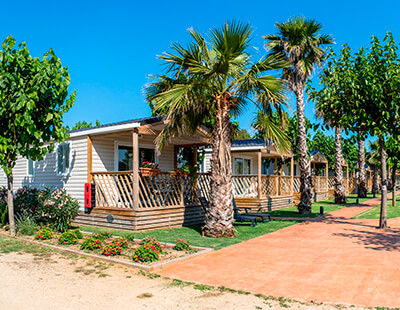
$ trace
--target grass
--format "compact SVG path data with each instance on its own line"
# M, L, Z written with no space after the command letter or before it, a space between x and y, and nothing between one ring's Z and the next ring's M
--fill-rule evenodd
M13 252L22 252L36 254L50 254L53 250L46 248L16 239L8 237L2 236L0 234L0 253L7 254Z
M235 224L235 228L237 229L237 234L236 238L215 238L203 237L201 234L201 226L199 225L188 227L183 227L166 229L162 229L144 232L134 233L136 239L141 239L147 236L155 237L159 242L174 243L177 238L190 239L191 246L196 246L213 248L217 250L238 243L263 235L279 230L297 223L297 221L275 220L269 223L259 223L254 229L249 223ZM96 233L101 232L105 230L110 231L115 235L121 235L127 232L125 231L98 227L86 226L80 226L80 229L84 231Z
M272 222L266 223L260 223L254 228L248 223L238 223L234 225L237 230L237 234L236 238L210 238L201 236L201 226L199 225L188 227L184 227L164 229L142 232L133 233L136 239L141 239L148 236L155 237L159 242L174 243L177 238L190 239L191 245L196 246L212 248L216 250L245 241L260 236L267 234L298 223L298 221L282 220L273 220ZM347 203L343 205L336 205L333 198L326 201L319 202L312 205L312 213L308 215L299 214L295 205L294 207L267 212L272 216L293 218L316 217L320 215L320 207L324 206L324 213L328 213L355 204L357 196L354 194L347 196ZM98 233L106 230L111 232L115 235L122 235L128 233L125 231L99 227L85 226L78 227L84 231ZM370 193L367 198L360 199L359 203L374 198Z
M357 196L356 194L352 194L347 196L347 203L338 205L339 204L334 204L334 198L331 198L325 201L317 202L312 204L312 214L300 214L297 209L296 205L292 207L278 210L270 211L268 212L271 216L276 217L285 217L304 218L308 218L308 217L312 218L316 217L320 215L320 206L324 207L324 214L329 213L346 207L356 203ZM359 201L360 203L373 198L373 194L368 194L367 198L360 198Z
M396 198L396 207L393 207L392 204L391 194L389 195L388 193L387 210L387 217L388 219L400 217L400 198L398 195ZM368 210L353 217L353 218L358 219L379 219L380 217L380 205L378 205Z

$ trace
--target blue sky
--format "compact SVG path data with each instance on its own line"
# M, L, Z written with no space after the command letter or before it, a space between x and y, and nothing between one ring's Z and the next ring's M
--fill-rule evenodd
M262 35L275 32L274 22L284 21L293 16L300 15L317 20L323 24L323 32L330 34L335 38L337 50L345 41L354 50L369 43L372 35L378 35L381 39L388 30L392 31L396 41L400 43L400 24L397 19L400 6L396 1L267 1L213 1L97 1L23 1L2 3L2 17L0 21L0 40L3 41L10 33L18 42L26 41L32 55L42 56L49 48L53 49L64 65L68 65L72 80L70 90L77 90L77 98L74 106L65 116L66 124L71 125L82 120L93 122L97 119L102 123L107 123L140 117L149 116L150 111L143 95L143 89L148 80L148 75L162 72L163 68L156 56L167 50L172 42L187 43L189 38L187 29L192 27L204 34L208 33L209 29L220 25L227 20L238 19L249 23L254 27L253 44L259 50L254 52L256 57L262 57L265 53ZM242 128L248 129L254 114L254 109L249 109L239 120ZM313 103L306 103L306 115L314 121ZM294 108L293 97L289 104Z

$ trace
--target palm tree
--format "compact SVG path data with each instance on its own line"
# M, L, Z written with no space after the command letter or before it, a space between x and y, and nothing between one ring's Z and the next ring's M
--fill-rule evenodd
M285 94L282 82L279 78L271 75L264 75L267 71L285 68L289 65L281 56L271 55L253 63L249 52L252 29L249 25L238 22L225 23L221 28L213 28L209 37L211 43L207 43L202 35L192 29L188 29L192 39L187 48L177 43L172 44L173 53L166 53L159 57L167 66L167 75L156 75L146 89L148 100L154 104L154 114L162 113L167 115L167 124L158 137L157 142L160 149L173 137L180 133L194 133L198 126L203 124L205 119L210 120L212 150L211 181L210 206L206 211L203 235L213 237L234 237L236 232L233 223L232 192L232 166L230 150L231 146L232 130L231 115L238 115L250 101L269 116L273 110L281 110L284 105ZM279 142L279 138L274 142Z
M316 66L321 66L325 55L325 51L322 47L328 44L333 44L334 42L330 35L319 35L322 25L314 20L305 19L304 17L294 17L287 22L277 23L278 33L264 36L267 41L266 45L272 55L285 57L290 62L291 66L283 70L283 77L288 83L290 89L296 94L299 138L299 159L301 187L300 186L301 198L298 207L300 213L311 213L311 208L312 198L311 189L312 185L309 170L308 152L306 140L306 130L304 108L304 88L307 80Z

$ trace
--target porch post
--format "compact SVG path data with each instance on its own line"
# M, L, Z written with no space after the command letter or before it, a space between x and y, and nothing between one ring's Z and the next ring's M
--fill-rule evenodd
M262 183L262 179L261 175L262 171L262 157L261 150L259 150L257 156L258 154L258 173L257 177L258 185L257 189L258 191L258 199L261 199Z
M291 158L291 159L290 176L291 174L291 195L293 195L294 191L294 164L293 155Z
M275 192L278 197L279 194L279 182L277 162L277 157L275 157L274 166L275 182Z
M138 135L138 131L139 130L135 129L132 131L132 135L133 157L133 208L136 209L139 207L139 154L139 146Z
M193 148L193 165L197 165L198 159L198 148L199 147L195 146Z
M87 181L88 183L92 183L92 173L91 175L92 169L92 140L90 136L87 136Z
M329 190L328 185L328 176L329 170L328 163L326 163L325 178L326 184L326 188L327 192Z

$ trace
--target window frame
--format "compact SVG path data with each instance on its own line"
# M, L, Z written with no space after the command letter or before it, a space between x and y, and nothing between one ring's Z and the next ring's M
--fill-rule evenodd
M253 167L252 158L251 156L241 155L235 155L237 156L232 156L233 164L232 162L233 170L233 174L236 175L242 175L244 176L248 175L252 175ZM235 163L236 159L238 159L249 160L250 164L250 170L248 174L238 174L236 170L236 166ZM243 162L243 168L244 166L244 160Z
M36 162L38 161L35 161L28 157L27 160L27 166L26 173L28 177L34 177L36 173ZM29 172L29 163L30 159L33 163L33 172L31 175ZM58 164L58 161L57 162Z
M71 156L72 152L71 143L69 142L65 142L57 145L56 154L56 169L57 175L62 176L68 176L71 172ZM69 149L68 160L68 168L67 172L59 172L59 160L58 155L59 157L59 153L58 151L61 146L65 146L63 145L68 145Z
M114 171L119 171L119 146L130 147L132 148L132 142L122 141L114 141ZM139 143L139 149L141 148L152 149L154 150L154 153L155 163L159 163L159 155L154 144ZM140 156L139 151L137 149L138 154L136 155ZM139 165L140 167L140 162Z

